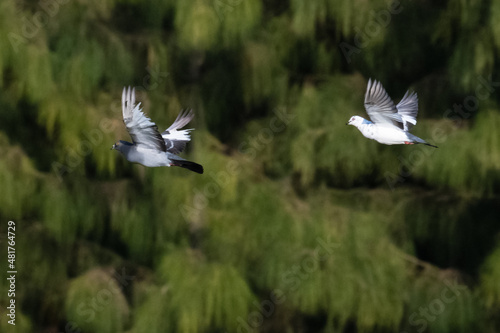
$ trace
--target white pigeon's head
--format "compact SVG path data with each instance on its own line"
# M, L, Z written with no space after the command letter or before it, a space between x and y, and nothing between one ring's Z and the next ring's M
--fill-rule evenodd
M359 116L352 116L346 125L352 125L357 127L363 123L364 120L365 119Z

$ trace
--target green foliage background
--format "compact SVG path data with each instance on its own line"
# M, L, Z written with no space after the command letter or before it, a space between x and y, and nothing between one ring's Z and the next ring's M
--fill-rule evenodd
M0 212L1 270L6 273L7 220L16 221L16 327L7 324L7 279L0 279L1 332L411 332L497 332L500 328L500 110L499 101L500 1L432 1L291 0L287 1L233 0L4 0L0 2ZM173 168L150 169L128 163L109 147L118 139L129 140L121 119L120 96L124 85L134 85L146 112L163 130L173 121L182 107L195 109L193 140L184 156L205 166L204 176ZM420 112L415 134L441 147L385 146L364 138L355 128L344 126L351 115L364 115L363 96L368 77L379 79L397 101L409 87L419 93Z

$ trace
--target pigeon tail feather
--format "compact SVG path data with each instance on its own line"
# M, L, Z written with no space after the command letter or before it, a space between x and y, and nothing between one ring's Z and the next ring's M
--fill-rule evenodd
M203 166L194 162L185 160L181 160L173 159L171 161L171 165L174 166L178 166L200 174L203 174L204 170L203 171Z

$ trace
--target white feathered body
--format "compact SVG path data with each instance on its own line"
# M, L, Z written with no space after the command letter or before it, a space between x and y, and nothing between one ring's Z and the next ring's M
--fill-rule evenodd
M424 143L425 141L406 131L403 131L397 128L391 126L377 125L363 118L363 123L358 125L354 124L358 129L365 137L376 141L382 144L391 145L410 143L418 142L419 143Z
M425 144L433 147L437 147L428 143L424 140L410 133L411 128L418 123L416 119L418 112L418 98L416 93L407 91L401 101L396 106L390 98L380 82L369 79L364 104L366 110L372 122L358 116L352 116L346 125L354 125L366 138L372 139L382 144L390 145L403 144Z

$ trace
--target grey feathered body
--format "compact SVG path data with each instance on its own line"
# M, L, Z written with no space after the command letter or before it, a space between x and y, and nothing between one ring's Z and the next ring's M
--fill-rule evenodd
M132 143L121 140L113 145L112 149L118 150L128 161L141 164L148 167L175 166L182 167L201 174L203 173L203 166L194 162L186 160L176 155L184 150L186 143L190 141L190 129L179 130L183 127L188 124L194 115L192 111L188 110L180 113L172 125L166 130L161 135L156 124L151 119L144 115L140 107L140 102L136 106L135 99L135 89L128 88L124 88L122 95L122 105L123 119L127 129L132 139Z
M173 165L172 160L184 160L180 157L168 152L164 152L156 150L139 147L135 145L129 144L131 145L120 145L119 150L127 160L134 163L138 163L148 167L152 167L169 166Z

